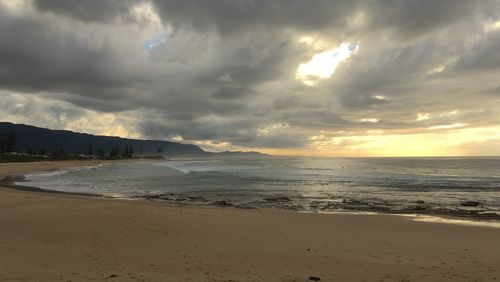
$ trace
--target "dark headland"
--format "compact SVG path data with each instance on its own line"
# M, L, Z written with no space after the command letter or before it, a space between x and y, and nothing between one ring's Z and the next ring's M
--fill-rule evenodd
M113 136L102 136L83 133L79 133L66 130L54 130L21 124L15 124L7 122L0 122L0 136L12 136L14 144L7 150L19 154L50 155L56 153L79 155L97 155L99 151L104 155L110 155L114 149L122 152L127 148L133 151L134 155L159 155L167 157L198 157L223 156L262 156L262 154L255 152L227 152L216 153L206 151L196 145L183 143L160 140L144 140L124 138Z

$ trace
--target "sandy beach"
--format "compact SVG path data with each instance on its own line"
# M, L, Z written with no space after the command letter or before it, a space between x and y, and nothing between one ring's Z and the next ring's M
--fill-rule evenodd
M439 223L417 222L410 217L387 215L322 214L311 214L269 209L250 210L218 207L180 206L144 201L121 200L13 190L9 188L0 188L0 281L307 281L311 278L325 281L500 281L500 228ZM96 163L76 161L0 165L0 178L13 173L56 169L69 166L91 165Z

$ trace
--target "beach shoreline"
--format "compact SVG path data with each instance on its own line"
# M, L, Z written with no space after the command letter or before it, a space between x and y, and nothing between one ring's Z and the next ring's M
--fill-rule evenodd
M500 260L500 228L414 221L409 217L380 214L336 214L304 213L275 209L246 209L166 204L153 201L130 201L65 194L31 192L0 187L0 281L87 281L92 280L123 281L307 281L312 276L325 281L492 281L500 279L498 264ZM93 165L79 161L68 163L26 164L0 167L0 179L11 174Z
M263 208L282 209L298 212L323 213L350 213L355 214L372 213L388 215L418 215L431 217L454 218L462 220L467 220L489 222L491 221L500 222L500 214L491 212L479 212L475 210L459 209L454 210L450 209L441 208L426 209L417 203L412 207L404 209L393 209L389 210L378 206L367 205L363 206L358 204L363 203L358 200L345 200L340 203L333 209L328 209L306 210L290 207L283 207L279 206L269 207L243 205L235 204L225 200L208 201L202 197L195 197L194 201L189 201L189 198L171 198L171 193L143 195L130 195L108 194L55 190L20 184L24 182L24 178L26 174L41 172L83 168L109 164L115 164L135 162L157 162L157 160L145 159L126 159L122 160L90 160L68 161L58 161L23 163L13 163L11 167L4 165L0 165L0 186L17 190L35 192L74 195L81 196L111 198L133 200L142 200L167 204L180 205L231 207L246 209L259 209ZM273 196L268 199L273 202ZM354 201L354 209L351 202L349 201ZM202 198L204 201L197 201Z

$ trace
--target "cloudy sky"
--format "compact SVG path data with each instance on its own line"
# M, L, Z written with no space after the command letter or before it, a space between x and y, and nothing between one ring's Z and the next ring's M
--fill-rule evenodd
M500 155L500 2L485 0L396 1L310 0L181 0L92 0L78 1L56 0L0 0L0 120L52 128L126 137L182 141L199 145L208 150L255 150L277 154L332 156L349 156Z

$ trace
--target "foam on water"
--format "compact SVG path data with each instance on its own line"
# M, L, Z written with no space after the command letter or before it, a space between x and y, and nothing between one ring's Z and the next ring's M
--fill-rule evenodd
M470 226L478 226L485 227L500 228L500 222L496 221L479 221L475 220L457 219L452 219L435 216L421 215L414 215L411 220L418 222L437 223L441 223L461 225Z

